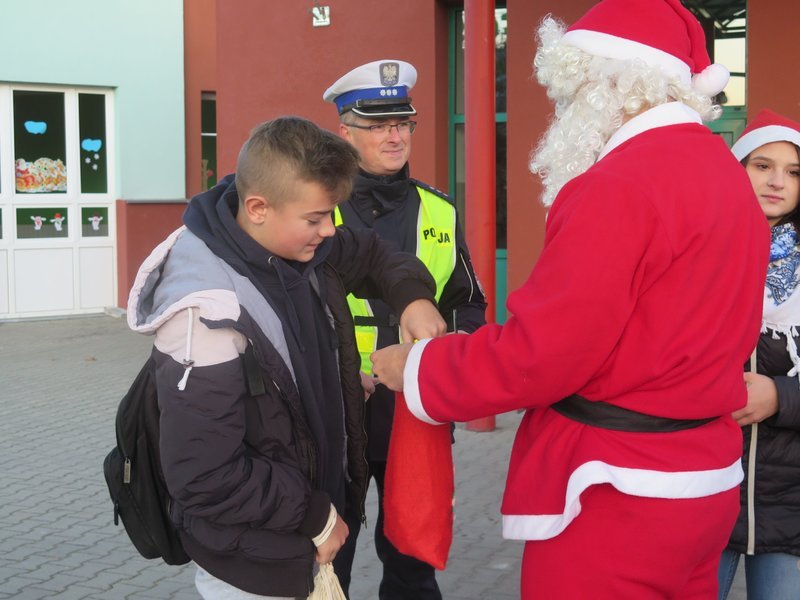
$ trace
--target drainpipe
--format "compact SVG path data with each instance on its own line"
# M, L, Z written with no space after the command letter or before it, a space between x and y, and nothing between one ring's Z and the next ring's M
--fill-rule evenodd
M473 265L486 295L487 305L486 319L495 323L496 283L496 147L495 116L495 0L464 0L465 26L465 172L466 237ZM492 431L495 427L495 416L468 421L466 428L472 431Z

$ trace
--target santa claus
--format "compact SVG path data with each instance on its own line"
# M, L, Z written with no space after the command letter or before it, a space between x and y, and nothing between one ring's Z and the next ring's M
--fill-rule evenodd
M390 388L404 391L408 407L418 419L432 423L469 420L525 408L513 450L502 508L504 537L526 541L522 567L523 599L716 598L716 567L737 514L742 432L729 414L746 404L742 367L758 337L770 232L744 172L720 138L702 124L720 112L712 101L728 81L727 70L710 62L701 25L679 0L603 0L569 28L549 17L541 24L534 71L556 106L555 119L531 159L531 169L544 180L543 203L549 207L544 248L527 281L507 298L509 318L505 325L487 325L475 332L389 347L372 354L373 373Z

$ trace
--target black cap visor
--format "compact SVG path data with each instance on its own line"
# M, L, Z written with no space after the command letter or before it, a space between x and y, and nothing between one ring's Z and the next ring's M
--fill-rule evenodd
M356 114L367 118L382 117L411 116L418 114L411 104L411 97L403 99L402 103L398 103L397 99L393 98L379 99L359 100L349 105L344 106L341 115L349 110Z

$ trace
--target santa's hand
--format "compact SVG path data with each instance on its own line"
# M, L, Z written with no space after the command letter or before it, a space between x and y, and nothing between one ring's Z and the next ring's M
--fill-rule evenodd
M391 345L372 353L370 357L372 362L373 374L377 379L378 382L383 384L390 389L394 391L403 391L403 374L408 355L413 345L411 342L403 344Z

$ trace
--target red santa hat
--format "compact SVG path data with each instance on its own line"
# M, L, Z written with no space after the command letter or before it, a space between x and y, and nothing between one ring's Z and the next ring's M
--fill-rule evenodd
M570 27L563 38L565 42L595 56L621 60L639 59L649 65L659 67L669 76L678 76L683 84L706 96L713 97L723 90L730 76L728 70L722 65L712 64L706 49L705 36L701 25L691 12L683 6L679 0L603 0L590 9L585 15Z
M768 143L783 141L789 142L800 148L800 123L791 120L768 109L763 109L749 123L731 149L736 158L741 161L754 150Z

